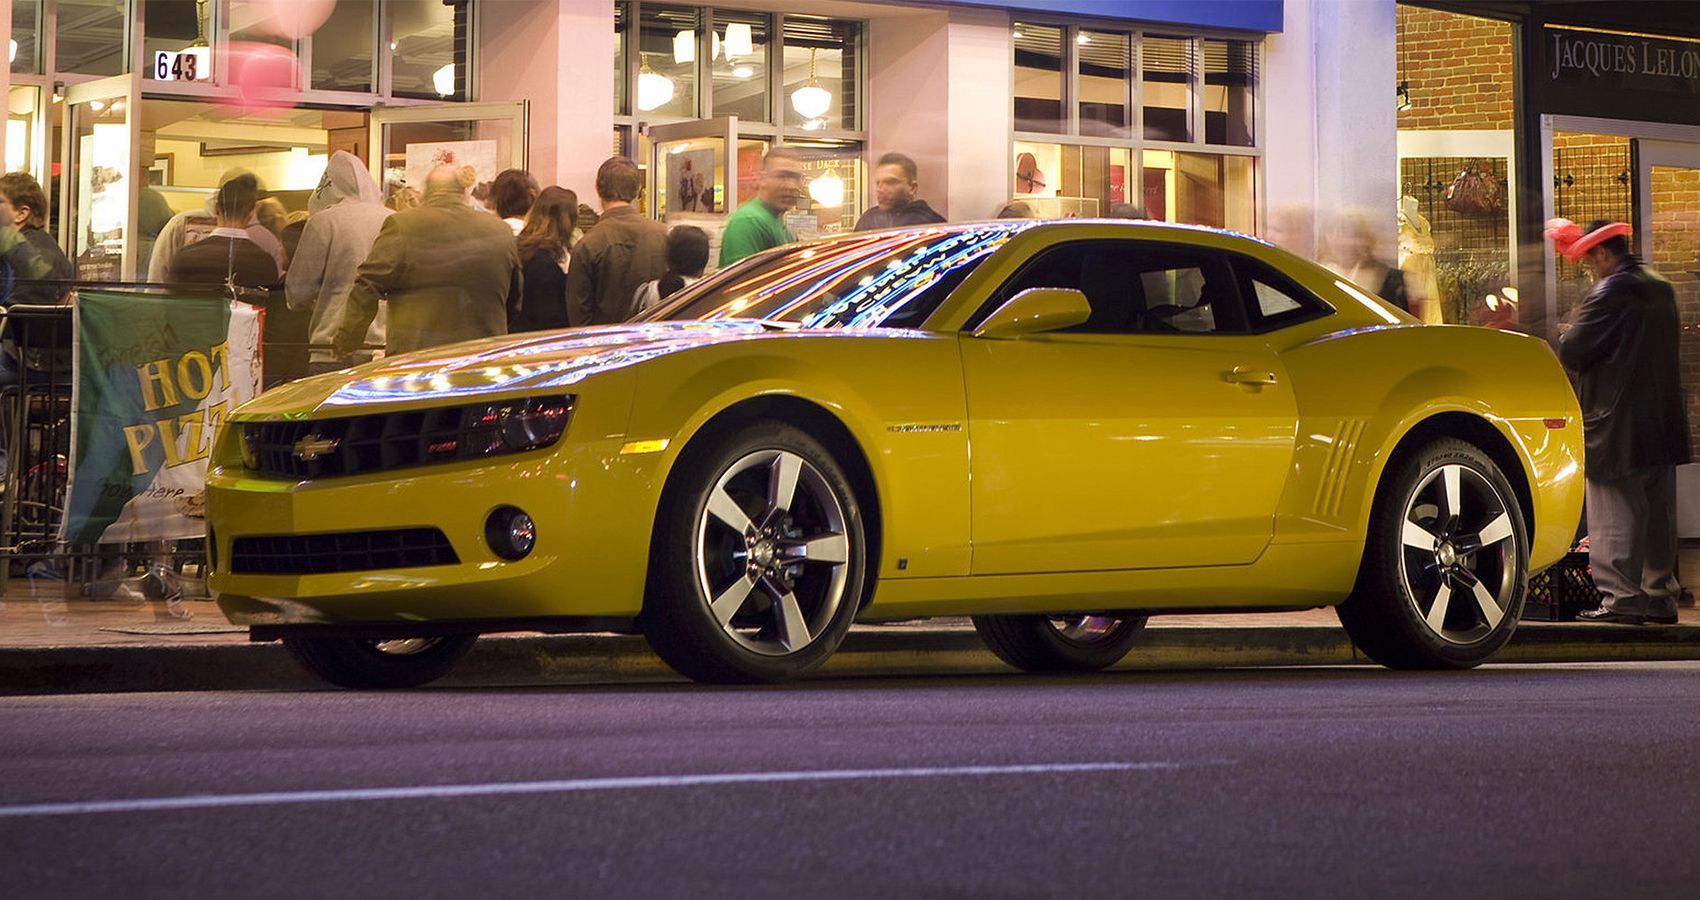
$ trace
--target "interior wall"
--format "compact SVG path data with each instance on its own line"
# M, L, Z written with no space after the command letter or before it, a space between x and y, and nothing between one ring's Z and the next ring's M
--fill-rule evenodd
M1009 200L1013 192L1011 133L1013 126L1013 112L1009 89L1013 75L1009 14L999 10L959 9L951 11L948 30L949 98L947 125L949 139L950 217L957 220L989 218Z
M917 161L920 195L942 214L949 216L951 181L948 161L949 137L944 128L949 100L948 14L928 12L875 17L868 21L867 40L870 76L867 121L869 173L881 154L894 151L905 153ZM865 202L868 209L874 205L870 176Z

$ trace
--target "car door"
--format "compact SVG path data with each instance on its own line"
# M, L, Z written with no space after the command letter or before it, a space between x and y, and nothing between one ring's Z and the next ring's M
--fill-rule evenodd
M1041 252L999 288L969 324L961 339L970 428L972 572L977 575L1243 564L1256 559L1271 538L1275 511L1291 462L1296 424L1295 396L1275 353L1248 329L1235 278L1223 256L1208 248L1131 239L1104 239L1058 244ZM1034 286L1081 289L1093 310L1088 321L1072 329L1003 340L971 337L973 326L1003 300Z

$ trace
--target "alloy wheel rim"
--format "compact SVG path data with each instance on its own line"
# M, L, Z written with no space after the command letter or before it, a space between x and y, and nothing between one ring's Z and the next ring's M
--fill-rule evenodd
M1082 616L1048 616L1049 625L1063 638L1071 642L1085 645L1101 643L1118 635L1126 623L1119 617L1086 615Z
M1408 602L1429 631L1450 644L1465 645L1480 642L1496 632L1515 598L1520 555L1519 541L1512 516L1516 514L1505 497L1482 473L1466 465L1446 463L1427 474L1407 498L1400 526L1400 574Z
M424 652L441 642L441 638L411 638L407 639L381 640L368 642L372 649L381 654L389 656L413 656Z
M695 564L698 586L711 618L738 647L765 656L784 656L807 648L828 626L846 601L850 548L843 505L820 471L797 453L772 449L752 452L732 463L716 480L700 513L695 534Z

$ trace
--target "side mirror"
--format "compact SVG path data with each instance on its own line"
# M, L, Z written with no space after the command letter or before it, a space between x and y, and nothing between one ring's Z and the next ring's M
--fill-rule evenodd
M1079 290L1059 288L1032 288L1022 291L1004 303L982 322L972 334L976 338L1008 339L1071 327L1085 322L1090 316L1090 306L1084 294Z

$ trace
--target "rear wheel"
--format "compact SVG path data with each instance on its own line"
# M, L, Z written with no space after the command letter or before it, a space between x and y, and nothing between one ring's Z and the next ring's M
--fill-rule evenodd
M992 652L1005 662L1024 671L1042 673L1096 671L1109 667L1122 659L1137 641L1147 620L1145 616L1050 616L1042 615L987 615L971 617L975 628Z
M652 647L673 669L695 680L711 682L777 682L801 676L823 664L847 633L863 593L867 562L861 512L849 480L832 455L809 434L781 422L758 422L690 450L672 481L659 513L641 628Z
M421 686L444 676L474 645L476 634L437 637L385 640L354 638L283 638L283 644L287 651L308 670L334 685L357 689L395 689Z
M1364 559L1354 592L1336 611L1356 646L1372 659L1391 668L1416 669L1470 668L1488 659L1510 639L1522 608L1527 577L1528 538L1512 488L1496 464L1477 447L1457 439L1438 440L1403 461L1383 484L1371 519Z

